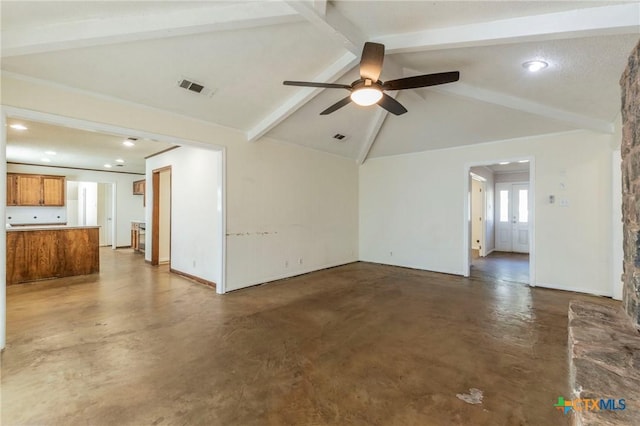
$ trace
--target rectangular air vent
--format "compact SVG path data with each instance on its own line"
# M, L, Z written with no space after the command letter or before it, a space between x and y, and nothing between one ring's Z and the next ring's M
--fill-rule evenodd
M195 93L202 94L211 97L215 91L212 89L210 89L199 83L193 81L192 79L183 78L177 82L179 87Z

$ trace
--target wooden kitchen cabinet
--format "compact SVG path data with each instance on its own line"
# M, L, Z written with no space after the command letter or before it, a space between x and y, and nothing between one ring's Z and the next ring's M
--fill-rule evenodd
M42 176L42 197L43 201L42 205L49 206L65 206L65 178L58 176Z
M18 201L17 196L17 176L14 174L7 174L7 206L16 206Z
M133 184L133 195L145 195L146 180L140 180L138 181L134 181Z
M7 205L18 206L65 206L65 176L57 176L22 174L7 173Z

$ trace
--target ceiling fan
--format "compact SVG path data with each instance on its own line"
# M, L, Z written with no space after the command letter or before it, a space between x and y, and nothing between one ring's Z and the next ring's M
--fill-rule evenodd
M349 90L351 94L337 102L320 113L320 115L327 115L343 107L352 101L361 106L368 106L376 103L386 110L396 115L406 114L407 109L392 97L387 95L383 91L410 89L438 85L458 81L460 76L458 71L422 75L397 79L384 82L378 79L381 73L385 49L384 44L366 42L363 49L360 64L360 79L356 80L349 85L342 84L296 81L284 81L283 85L325 88L336 88Z

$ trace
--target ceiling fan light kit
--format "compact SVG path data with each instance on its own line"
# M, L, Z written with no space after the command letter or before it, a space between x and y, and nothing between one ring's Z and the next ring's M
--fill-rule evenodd
M351 100L355 103L361 106L369 106L374 104L378 102L382 97L383 93L379 88L365 87L353 90L350 96Z
M443 84L459 81L459 71L430 74L409 77L383 82L379 79L382 69L385 47L380 43L366 42L363 49L360 64L360 78L349 85L343 84L297 81L283 81L284 85L337 89L345 89L351 92L350 96L345 97L320 113L320 115L327 115L339 109L352 102L362 106L368 106L376 104L395 115L400 115L407 112L406 108L392 97L388 95L383 91L411 89Z

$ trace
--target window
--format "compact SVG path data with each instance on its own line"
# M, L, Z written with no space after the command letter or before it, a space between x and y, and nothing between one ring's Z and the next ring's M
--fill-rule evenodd
M521 223L528 223L528 189L519 189L518 200L519 198L518 211L519 215L518 220Z
M509 190L500 190L499 196L500 203L499 222L509 222Z

